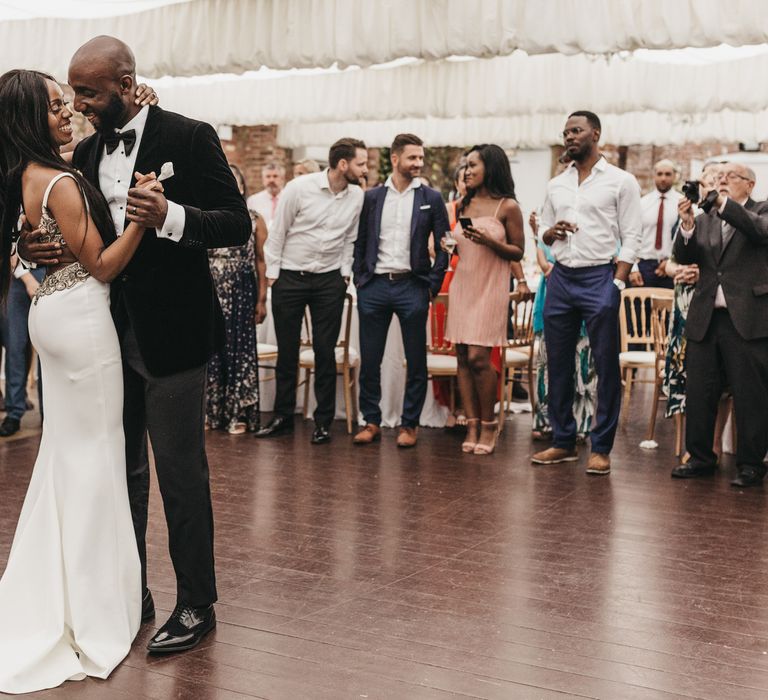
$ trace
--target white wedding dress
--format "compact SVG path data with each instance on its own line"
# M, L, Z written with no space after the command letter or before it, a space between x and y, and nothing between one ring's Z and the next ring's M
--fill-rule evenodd
M44 422L39 452L18 523L8 563L0 584L0 692L21 693L54 687L67 680L80 680L88 676L106 678L127 654L140 625L141 599L140 565L127 494L123 426L123 387L120 349L109 307L109 286L91 277L77 262L45 278L28 314L30 337L41 359L44 397ZM59 176L52 180L44 196L41 224L52 240L61 234L47 207L48 194Z

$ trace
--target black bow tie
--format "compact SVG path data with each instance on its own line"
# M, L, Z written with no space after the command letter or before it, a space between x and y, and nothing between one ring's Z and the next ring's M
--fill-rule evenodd
M111 134L105 134L103 138L106 146L106 151L108 155L114 152L121 140L124 142L125 151L125 155L129 156L133 149L136 142L136 131L132 129L124 132L114 132Z

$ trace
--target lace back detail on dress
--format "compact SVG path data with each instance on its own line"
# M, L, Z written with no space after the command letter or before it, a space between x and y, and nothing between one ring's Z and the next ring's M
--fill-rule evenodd
M36 306L40 298L72 287L76 284L86 280L90 275L86 269L78 262L66 266L46 276L34 295L33 302ZM41 217L39 227L43 232L40 237L40 242L45 243L55 242L60 243L64 241L57 222L48 208L48 199L53 186L61 179L65 177L75 177L69 173L61 173L52 179L48 185L43 197Z

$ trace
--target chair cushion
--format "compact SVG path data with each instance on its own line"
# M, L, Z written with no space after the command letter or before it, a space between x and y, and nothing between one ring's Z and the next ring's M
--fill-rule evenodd
M276 356L278 352L278 348L276 345L265 343L258 343L258 355L260 358L274 355Z
M300 353L299 360L301 367L315 367L315 358L313 349L307 348ZM359 355L358 351L351 347L349 349L349 362L350 366L355 367L359 365ZM344 349L340 347L335 347L335 354L336 364L340 366L343 364L344 354Z
M651 351L627 351L619 353L620 364L626 364L650 366L655 366L655 353Z
M457 372L457 360L456 355L427 353L427 364L428 372L455 373Z
M527 365L531 355L523 349L517 349L507 348L505 351L505 364L508 366L512 366Z

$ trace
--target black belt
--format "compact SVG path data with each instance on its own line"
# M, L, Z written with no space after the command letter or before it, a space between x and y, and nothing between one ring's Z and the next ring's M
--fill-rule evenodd
M376 277L385 278L391 281L400 281L408 279L412 277L412 272L408 271L403 272L391 272L387 273L375 274Z

